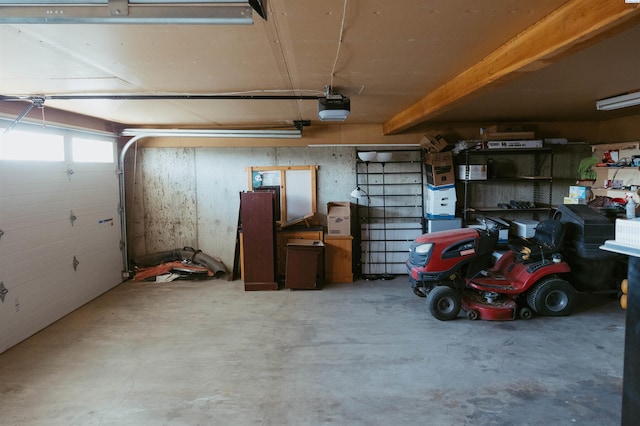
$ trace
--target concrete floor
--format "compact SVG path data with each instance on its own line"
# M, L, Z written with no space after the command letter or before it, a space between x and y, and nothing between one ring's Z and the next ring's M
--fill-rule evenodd
M0 355L0 422L4 425L276 425L616 425L620 423L624 334L624 311L610 298L581 295L576 313L566 318L535 317L528 321L494 322L470 321L463 317L446 323L433 319L425 308L425 300L412 294L405 276L392 280L330 285L319 291L245 292L241 281L177 281L163 284L126 282L22 343Z

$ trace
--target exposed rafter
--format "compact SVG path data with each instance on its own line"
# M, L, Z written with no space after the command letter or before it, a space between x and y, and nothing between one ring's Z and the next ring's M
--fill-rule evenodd
M596 40L598 35L623 23L640 13L639 4L626 4L622 1L582 0L571 0L535 24L511 39L480 61L424 97L416 103L393 117L382 126L384 134L395 134L426 121L445 111L464 98L495 82L513 77L514 73L524 71L528 68L535 69L559 56L564 52L579 44L586 46L590 40Z

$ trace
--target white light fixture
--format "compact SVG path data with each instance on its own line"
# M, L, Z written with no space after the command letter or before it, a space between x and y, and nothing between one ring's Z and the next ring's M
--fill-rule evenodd
M351 192L350 196L357 199L364 199L368 198L368 194L358 186L358 187Z
M333 87L329 86L325 86L325 98L318 98L318 116L321 121L345 121L350 112L350 99L335 91Z
M374 151L360 151L357 153L358 157L361 161L368 162L375 160L378 154Z
M192 137L215 138L266 138L283 139L302 138L302 131L298 129L276 129L254 130L218 129L159 129L133 128L131 129L124 129L121 133L122 136L138 136L161 137Z
M596 106L597 110L607 111L612 110L633 106L640 105L640 92L631 93L622 95L596 101Z
M381 163L385 163L391 160L392 156L392 152L377 152L376 157L376 161Z
M0 0L0 23L5 24L253 24L253 9L266 20L266 16L261 0L66 0L36 0L30 1Z
M350 111L350 100L346 97L340 96L336 98L319 98L318 103L318 116L321 121L345 121L349 115Z

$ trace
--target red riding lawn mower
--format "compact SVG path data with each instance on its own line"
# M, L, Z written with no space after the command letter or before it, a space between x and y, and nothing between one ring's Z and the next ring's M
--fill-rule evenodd
M565 278L571 269L561 254L565 236L565 225L554 218L539 223L532 238L509 240L509 248L494 263L499 231L503 225L498 221L482 218L482 228L465 228L431 233L420 236L411 245L409 258L406 263L411 285L415 294L419 296L426 296L427 306L432 315L439 320L450 320L457 317L462 308L469 319L510 320L517 318L530 319L534 313L551 316L565 316L571 313L575 305L576 293L574 288Z

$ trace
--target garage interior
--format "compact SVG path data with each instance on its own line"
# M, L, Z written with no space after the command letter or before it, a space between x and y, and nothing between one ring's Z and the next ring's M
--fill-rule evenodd
M573 188L590 187L590 197L608 201L629 195L638 204L639 165L614 162L639 155L640 105L600 111L595 103L618 96L633 97L638 88L640 5L622 0L463 1L258 0L231 2L160 2L120 0L37 2L0 1L0 128L3 133L0 169L0 406L6 424L586 424L632 424L639 414L640 375L633 361L639 352L636 328L640 307L631 273L638 255L629 254L627 309L620 308L618 287L578 287L574 312L560 317L537 315L526 321L468 321L463 309L454 321L438 321L411 288L406 263L414 239L441 226L474 225L482 204L512 224L522 218L540 221L574 200ZM490 155L503 179L488 179L472 192L457 170L451 185L457 201L452 215L431 211L435 186L429 156L450 151L456 167L468 165L469 148L507 140L512 150ZM38 142L56 138L61 158L40 162L38 148L27 148L29 159L13 160L8 146L21 133ZM212 273L180 269L139 279L142 268L183 254ZM184 17L241 16L247 25L225 22L135 22L141 15L167 12ZM90 141L110 144L110 162L81 161L75 152ZM349 116L342 121L321 120L318 112L331 100ZM595 279L609 266L608 260L572 267ZM614 155L607 167L594 167L591 183L579 172L587 157L602 163ZM347 207L348 223L338 230L335 218ZM89 23L72 22L72 15L102 17ZM530 212L517 210L520 200L537 203ZM514 181L532 164L531 182ZM610 223L628 217L622 207Z

